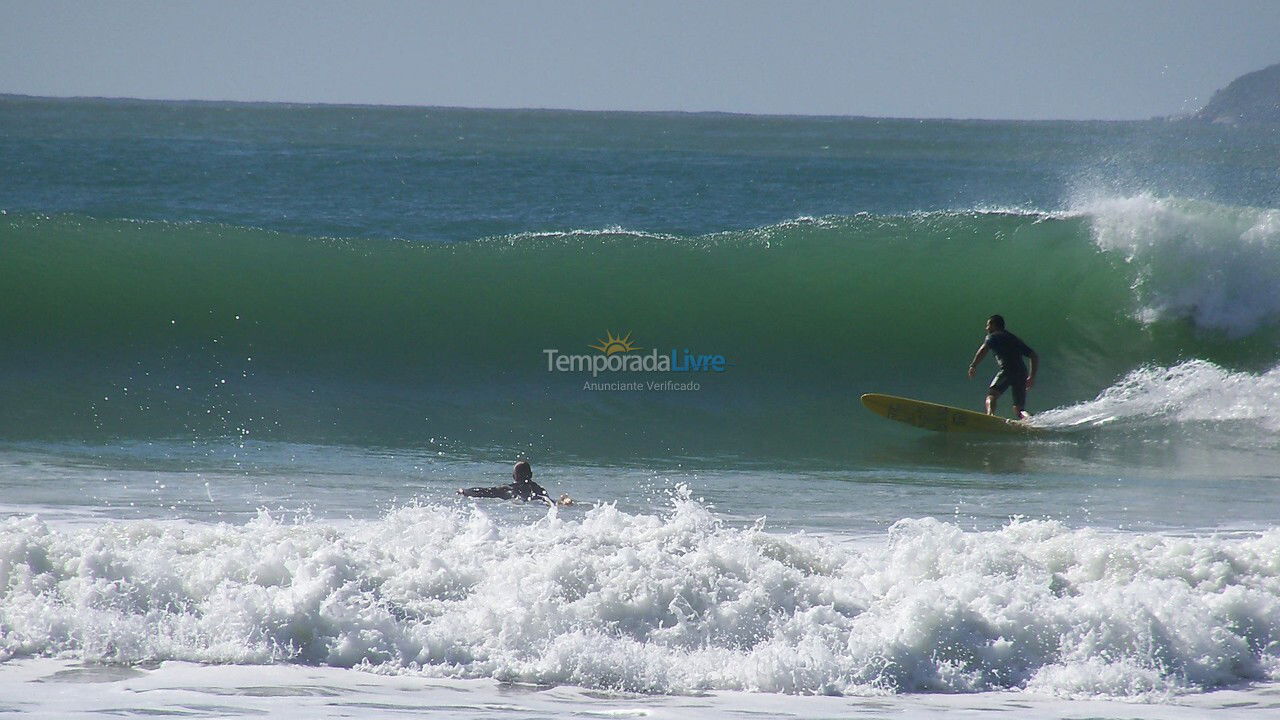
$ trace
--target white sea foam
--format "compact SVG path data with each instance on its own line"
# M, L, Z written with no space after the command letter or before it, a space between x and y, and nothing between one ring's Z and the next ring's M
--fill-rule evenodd
M1280 530L1243 538L1186 538L1073 530L1052 521L1015 522L995 532L971 532L931 519L899 521L882 544L860 550L819 538L726 527L698 501L678 499L666 514L632 516L606 504L571 519L552 512L533 524L504 527L481 511L439 506L405 506L378 520L343 524L283 523L264 515L244 525L163 525L142 521L55 530L34 517L10 519L0 527L0 657L49 656L128 664L165 659L221 663L305 663L462 679L480 678L662 693L738 690L808 694L876 694L922 691L968 692L1012 688L1066 696L1163 697L1245 681L1280 677Z
M1237 338L1280 320L1280 210L1225 206L1208 202L1141 194L1128 197L1113 197L1081 203L1078 211L1090 218L1095 243L1101 249L1119 253L1137 270L1134 287L1139 305L1137 316L1144 320L1189 319L1201 328L1221 330Z
M1037 720L1048 717L1124 718L1131 720L1252 720L1274 709L1274 684L1177 697L1173 703L1139 704L1123 699L1061 699L1029 692L997 692L974 694L910 694L887 697L794 696L726 691L688 697L606 692L562 685L557 687L502 684L489 680L431 679L402 675L376 675L344 669L297 665L255 666L212 666L171 661L141 668L84 665L59 659L28 659L6 663L0 673L0 711L40 720L63 720L69 717L225 717L266 716L276 720L314 720L318 718L384 718L403 715L441 720L472 720L477 717L528 720L558 720L563 717L740 720L744 717L894 717L903 720L948 720L961 715Z
M1192 360L1171 367L1147 366L1136 369L1089 401L1040 413L1034 418L1037 425L1058 427L1099 426L1119 422L1155 422L1171 424L1238 421L1252 424L1270 432L1280 431L1280 366L1260 374L1229 371L1205 360Z

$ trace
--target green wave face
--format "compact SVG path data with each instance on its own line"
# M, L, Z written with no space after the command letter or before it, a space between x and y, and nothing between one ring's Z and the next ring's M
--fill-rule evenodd
M1251 272L1243 217L1252 211L1233 209L1235 221L1215 225L1220 248L1174 236L1160 252L1134 242L1110 215L973 212L803 220L746 232L687 238L607 231L518 236L448 246L306 238L237 227L12 216L0 223L0 363L8 388L0 432L6 438L250 437L395 446L428 442L624 459L652 455L840 454L879 426L855 404L859 393L875 391L979 408L990 363L977 381L964 376L988 315L1000 312L1044 360L1032 410L1090 399L1135 367L1199 358L1246 371L1269 369L1276 357L1275 317L1265 298L1233 314L1229 301L1209 313L1183 290L1208 253L1246 254L1241 272ZM592 345L628 335L636 356L722 357L722 371L549 371L549 349L566 356L602 356ZM699 389L594 390L586 383L696 383ZM1201 220L1224 209L1180 208ZM1275 252L1263 237L1262 261Z

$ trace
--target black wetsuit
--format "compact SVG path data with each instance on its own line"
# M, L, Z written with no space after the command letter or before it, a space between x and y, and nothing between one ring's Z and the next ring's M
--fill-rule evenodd
M998 330L986 336L984 346L995 355L1000 370L993 379L989 389L989 394L999 395L1007 389L1012 389L1014 404L1020 408L1025 409L1028 370L1022 359L1023 356L1031 356L1034 351L1015 335L1005 330Z
M510 499L518 498L525 501L536 500L551 502L546 490L530 479L525 482L515 482L505 485L493 487L478 487L464 489L460 491L463 496L476 497Z

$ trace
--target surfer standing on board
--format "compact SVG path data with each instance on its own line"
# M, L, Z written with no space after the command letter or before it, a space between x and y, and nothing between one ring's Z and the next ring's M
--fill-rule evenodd
M1000 314L989 316L986 325L986 336L968 369L969 378L975 377L977 366L989 351L995 355L999 368L989 387L985 401L987 414L994 416L998 397L1008 388L1013 389L1013 415L1015 419L1025 419L1029 415L1024 411L1026 400L1026 391L1033 386L1038 364L1038 355L1018 337L1005 329L1005 320ZM1030 359L1030 372L1022 361L1023 355Z

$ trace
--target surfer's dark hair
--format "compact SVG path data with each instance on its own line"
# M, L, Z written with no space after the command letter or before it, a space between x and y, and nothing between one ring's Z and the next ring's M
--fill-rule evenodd
M531 480L533 475L531 465L526 461L521 460L514 465L513 472L513 477L516 481L521 482Z
M994 325L996 329L1002 330L1005 329L1005 321L1002 315L994 314L989 317L987 321Z

